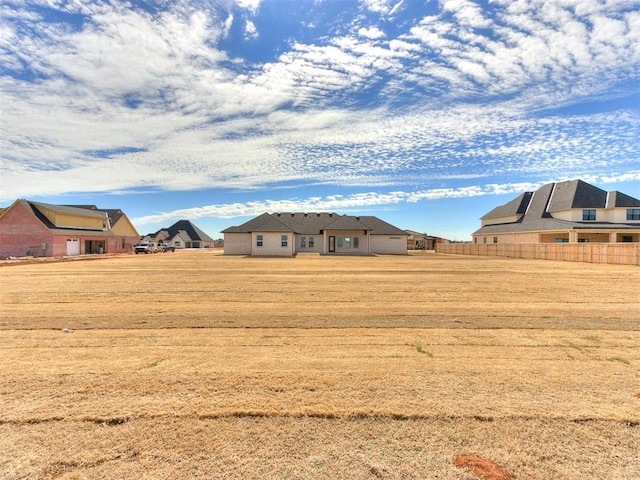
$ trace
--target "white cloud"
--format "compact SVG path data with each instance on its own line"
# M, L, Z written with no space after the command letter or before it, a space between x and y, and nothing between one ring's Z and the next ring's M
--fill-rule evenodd
M259 35L257 29L255 25L252 21L248 20L245 23L245 38L248 39L257 39Z
M87 15L81 28L43 22L33 12L3 4L0 22L0 60L5 67L36 77L33 81L4 76L0 78L2 161L0 168L0 195L5 199L42 194L137 189L265 188L280 181L358 186L420 184L450 177L522 174L536 179L548 173L592 175L604 169L623 170L637 161L639 121L637 113L544 118L540 110L570 104L580 98L600 98L611 85L636 78L640 54L640 13L623 4L592 1L535 2L503 0L490 3L493 18L473 2L450 0L434 15L424 17L395 38L388 38L380 26L355 18L348 33L325 32L316 42L297 40L270 62L250 64L219 49L220 40L230 38L233 22L243 20L247 12L199 9L189 1L153 14L118 3L60 3L55 6ZM367 10L389 16L405 7L401 1L364 1ZM237 2L256 16L260 11L260 1ZM245 22L247 35L258 35L253 18ZM430 190L426 195L444 194Z
M385 33L376 26L367 28L361 27L358 31L359 35L368 39L374 40L386 37Z
M368 192L359 193L348 195L332 195L324 197L310 197L302 199L269 200L213 205L192 208L160 213L131 219L137 225L145 225L166 222L182 218L189 218L193 219L209 217L228 218L257 215L267 212L298 211L307 212L345 210L355 208L363 208L373 206L396 205L402 203L413 203L425 200L435 200L445 198L468 198L487 195L513 193L518 193L539 188L543 183L516 183L514 184L490 184L482 186L472 186L457 188L446 188L414 191Z
M258 11L261 1L262 0L235 0L237 3L241 8L245 8L253 12L254 13Z
M364 7L368 10L372 12L383 14L388 14L398 9L398 7L393 0L361 0Z

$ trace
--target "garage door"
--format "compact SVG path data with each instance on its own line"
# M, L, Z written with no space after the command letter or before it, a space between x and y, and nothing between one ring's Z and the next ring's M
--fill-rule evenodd
M76 239L72 238L73 239L67 239L67 252L66 254L70 256L73 255L79 255L80 253L80 244L79 239L75 238Z

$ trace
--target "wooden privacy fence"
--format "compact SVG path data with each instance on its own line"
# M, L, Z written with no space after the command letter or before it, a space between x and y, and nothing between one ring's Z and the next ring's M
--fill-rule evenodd
M599 263L640 266L640 243L552 243L530 244L499 244L447 243L438 243L435 248L437 253L468 255L491 256L578 262Z

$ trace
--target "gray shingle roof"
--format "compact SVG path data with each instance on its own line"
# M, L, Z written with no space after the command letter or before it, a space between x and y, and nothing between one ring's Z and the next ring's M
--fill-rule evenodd
M187 220L181 220L166 229L169 233L170 237L174 236L180 231L185 231L191 239L192 241L211 242L215 241L203 231L191 222Z
M302 212L283 212L270 214L265 213L241 225L230 227L221 232L226 233L277 232L293 232L297 234L320 234L322 230L368 230L371 234L392 235L408 235L405 231L398 228L373 216L359 216L342 215L331 212L308 213Z
M574 222L554 218L551 213L574 208L605 208L607 200L607 192L580 180L558 183L550 183L531 193L529 202L525 209L527 213L517 222L502 224L486 225L475 231L473 235L537 231L552 231L576 229L591 229L614 228L619 229L640 228L640 223L633 223L615 224L607 222ZM489 215L496 211L510 211L515 213L514 206L522 195L512 201L489 212L483 219L492 218ZM640 202L632 197L626 196L620 201L626 203ZM510 214L494 215L498 217Z
M513 200L505 204L495 208L481 218L483 219L496 218L517 215L525 213L533 195L533 192L524 192Z
M396 227L374 216L361 216L357 218L363 223L369 227L372 235L407 235L406 231Z
M364 230L368 231L372 229L365 224L360 221L360 217L355 217L346 215L342 215L337 217L337 218L326 225L323 229L330 230Z
M636 199L632 197L617 191L609 192L608 203L608 208L615 207L640 208L640 200Z
M249 233L256 230L259 225L263 224L270 219L270 215L268 213L264 213L259 216L252 219L238 226L231 226L221 232L224 233Z
M606 208L607 192L599 188L589 184L581 180L574 180L572 181L560 182L555 185L547 211L551 213L576 208Z

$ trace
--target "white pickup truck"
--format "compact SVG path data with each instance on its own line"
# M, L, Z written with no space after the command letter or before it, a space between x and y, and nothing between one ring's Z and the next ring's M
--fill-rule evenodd
M134 250L136 254L143 253L147 254L151 253L155 253L158 252L158 248L153 243L147 242L138 242L140 243L136 244Z

